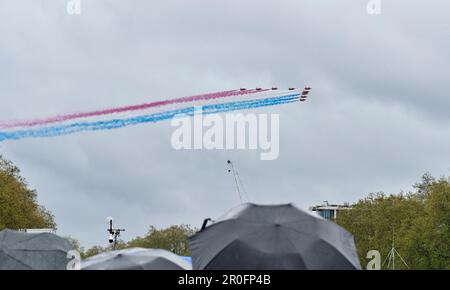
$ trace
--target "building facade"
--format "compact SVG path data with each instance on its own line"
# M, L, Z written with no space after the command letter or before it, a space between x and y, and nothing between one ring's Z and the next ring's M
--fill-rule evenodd
M324 218L328 220L332 220L336 219L337 215L338 215L339 211L352 209L351 208L351 206L347 203L341 204L343 205L335 204L329 204L328 201L324 201L324 203L320 205L310 207L309 210Z

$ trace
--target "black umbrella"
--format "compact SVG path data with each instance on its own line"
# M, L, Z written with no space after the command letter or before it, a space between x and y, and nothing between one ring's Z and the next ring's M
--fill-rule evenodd
M65 239L50 233L28 233L9 230L0 231L0 270L65 270L70 259L66 253L72 249L71 244Z
M159 249L131 248L102 253L82 261L81 266L83 270L191 270L192 268L191 264L181 257L175 254L165 250Z
M311 269L360 269L360 264L356 251L353 236L345 230L334 223L297 208L291 204L279 205L257 205L248 203L239 206L231 210L221 218L190 238L189 244L192 254L194 269L251 270Z

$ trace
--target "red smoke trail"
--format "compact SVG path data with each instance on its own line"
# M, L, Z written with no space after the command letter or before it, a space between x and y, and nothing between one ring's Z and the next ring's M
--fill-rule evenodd
M250 89L248 90L233 90L213 93L183 97L175 99L159 101L137 105L113 108L95 111L56 116L40 119L22 120L7 122L0 122L0 129L4 129L18 127L30 127L76 119L80 118L97 116L132 111L140 110L173 104L204 100L208 100L233 96L245 95L246 94L259 93L263 91L267 91L269 89L259 90Z

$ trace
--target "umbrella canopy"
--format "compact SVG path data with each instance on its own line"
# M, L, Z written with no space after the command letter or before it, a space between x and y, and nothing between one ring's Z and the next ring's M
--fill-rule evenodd
M180 257L191 265L192 265L192 257L188 256L180 256Z
M191 264L186 261L181 257L175 254L165 250L159 249L132 248L102 253L82 261L81 266L83 270L191 270L192 268Z
M236 270L331 269L360 269L360 265L352 235L341 227L320 217L299 209L292 204L276 205L259 205L247 203L234 208L218 220L190 238L189 244L192 254L194 269L199 270L207 269Z
M9 230L0 231L0 270L65 270L68 262L71 260L67 258L67 252L72 249L71 244L65 239L50 233L28 233Z

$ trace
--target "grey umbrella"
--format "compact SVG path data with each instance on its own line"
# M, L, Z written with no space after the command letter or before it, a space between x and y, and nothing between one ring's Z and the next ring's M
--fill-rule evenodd
M165 250L159 249L131 248L102 253L82 261L81 266L83 270L191 270L192 268L191 264L181 257L175 254Z
M65 239L50 233L28 233L9 230L0 231L0 270L65 270L68 262L71 260L67 258L67 252L72 249L71 244Z
M218 220L190 238L189 244L193 260L193 266L194 270L213 269L260 270L305 269L360 269L360 264L356 251L353 236L348 232L334 223L297 208L291 204L277 205L258 205L247 203L234 208Z

